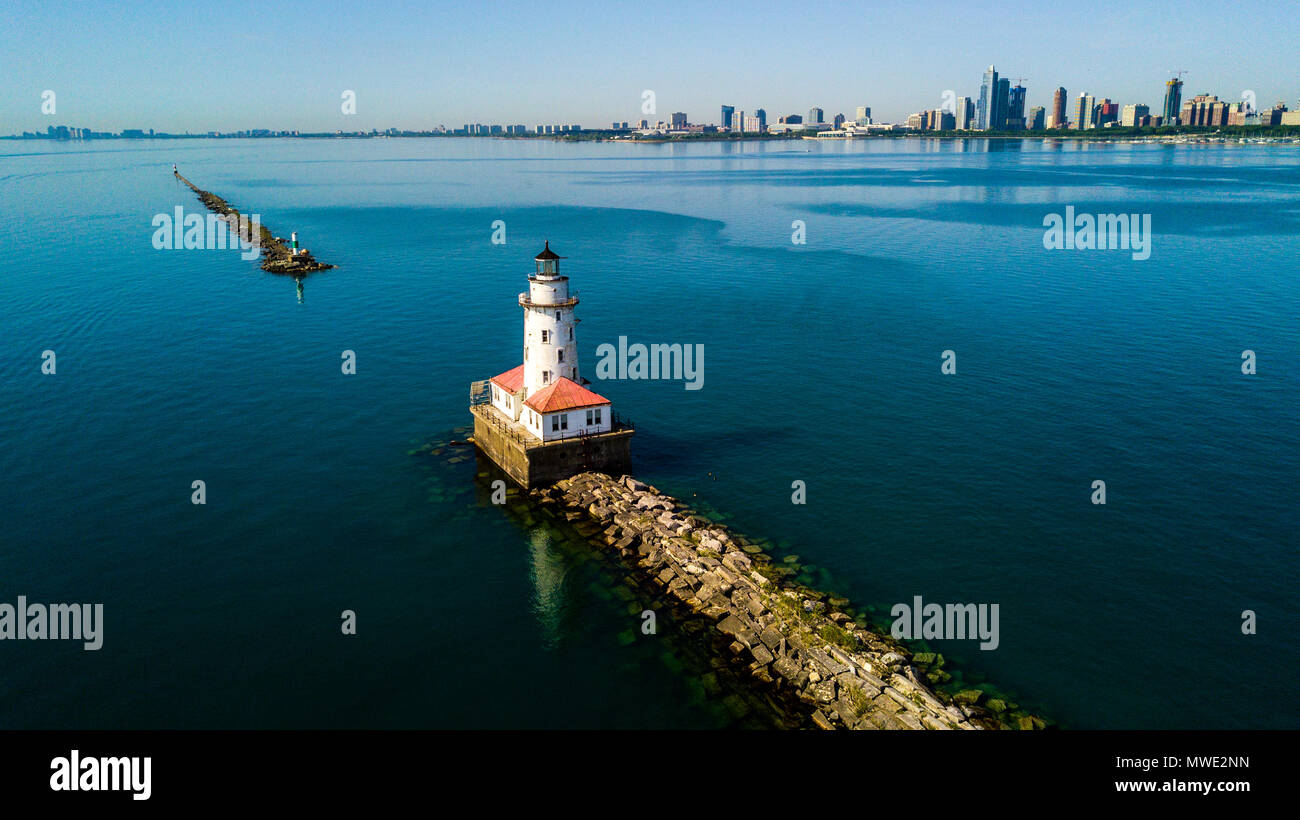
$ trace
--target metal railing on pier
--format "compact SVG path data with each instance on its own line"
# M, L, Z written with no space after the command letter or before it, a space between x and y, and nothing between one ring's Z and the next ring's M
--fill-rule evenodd
M491 403L490 380L473 381L470 386L470 403L471 407L476 405L487 404Z

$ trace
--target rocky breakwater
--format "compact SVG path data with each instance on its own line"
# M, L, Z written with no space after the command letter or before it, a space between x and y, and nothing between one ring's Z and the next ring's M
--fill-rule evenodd
M531 493L538 504L554 506L570 521L590 520L603 529L598 539L620 555L622 567L661 591L689 616L709 622L720 650L740 672L805 718L804 725L827 729L975 729L1014 726L974 703L951 702L930 687L905 647L830 606L826 594L790 582L762 550L721 525L688 513L680 502L631 477L617 479L598 473L583 473Z
M261 266L264 271L295 276L331 269L336 266L316 261L309 251L302 249L295 255L281 237L276 236L267 227L246 218L241 220L241 214L222 198L199 188L179 173L175 173L176 178L192 190L206 207L226 221L231 229L241 240L255 244L262 250ZM249 235L255 230L256 236Z

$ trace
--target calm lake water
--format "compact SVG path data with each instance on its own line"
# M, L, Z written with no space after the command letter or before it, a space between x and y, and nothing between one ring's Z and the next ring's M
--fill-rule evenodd
M1299 727L1300 625L1291 584L1300 563L1300 344L1300 149L1282 146L1176 146L894 140L637 146L472 139L0 143L0 601L103 602L104 648L90 653L74 642L0 641L0 727L696 727L734 725L735 714L701 688L698 665L675 650L671 626L650 637L638 631L643 606L588 549L530 518L489 504L472 458L411 452L466 435L468 384L519 364L523 316L515 300L546 238L581 294L579 342L583 372L594 376L597 344L618 340L704 345L704 389L689 392L680 381L597 381L592 385L639 425L633 448L637 476L797 555L811 579L883 614L899 601L998 603L1001 646L984 653L971 641L934 642L971 683L987 679L1067 727ZM294 285L227 250L154 250L152 217L202 207L172 176L171 166L339 267ZM1151 259L1116 250L1045 251L1043 218L1070 205L1078 212L1151 214ZM342 610L357 612L358 635L340 634ZM207 505L191 505L192 481L206 481ZM943 350L957 352L957 375L940 373ZM341 351L356 351L357 374L341 374ZM1242 635L1242 611L1257 613L1258 635ZM1242 350L1256 351L1258 373L1242 375ZM790 503L794 480L807 482L807 504ZM57 353L57 375L40 372L45 349ZM1093 481L1106 481L1107 504L1091 504ZM506 223L506 243L492 244L493 221ZM807 244L791 243L795 220L804 221Z

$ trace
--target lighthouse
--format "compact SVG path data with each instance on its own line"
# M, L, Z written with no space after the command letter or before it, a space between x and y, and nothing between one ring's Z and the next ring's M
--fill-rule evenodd
M518 304L523 312L522 363L487 380L471 383L471 411L475 417L474 439L480 450L522 485L529 487L552 482L584 470L611 471L627 469L632 425L614 415L611 401L588 388L579 365L575 310L579 302L577 291L571 290L569 278L559 270L562 257L550 249L548 240L534 259L535 268L528 276L528 289L518 294Z
M524 389L530 396L564 378L578 383L579 377L574 312L579 300L576 293L570 293L568 277L560 274L559 261L563 258L551 251L547 240L544 248L535 258L536 272L530 277L528 292L519 294L519 303L524 311Z

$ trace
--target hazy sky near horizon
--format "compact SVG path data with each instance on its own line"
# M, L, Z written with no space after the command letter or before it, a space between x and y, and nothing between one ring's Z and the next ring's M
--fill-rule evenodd
M1033 2L1031 6L987 0L748 3L555 0L519 3L415 2L286 2L121 0L115 3L5 1L0 33L0 135L64 124L103 130L146 128L175 132L263 128L313 131L453 127L469 122L502 124L575 123L590 127L640 120L643 89L656 94L656 120L684 110L694 122L718 122L720 104L766 109L770 120L817 106L852 117L857 105L870 105L877 121L899 121L915 110L940 107L945 89L976 99L983 70L992 62L1005 77L1026 77L1030 105L1048 106L1055 87L1159 108L1170 70L1186 70L1184 98L1206 90L1232 102L1251 89L1262 107L1281 100L1294 109L1300 96L1300 20L1294 0ZM56 115L41 114L42 91L55 91ZM341 113L343 91L356 92L356 115Z

